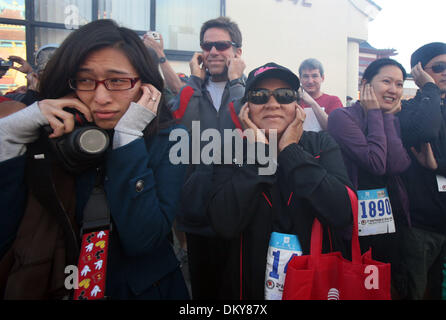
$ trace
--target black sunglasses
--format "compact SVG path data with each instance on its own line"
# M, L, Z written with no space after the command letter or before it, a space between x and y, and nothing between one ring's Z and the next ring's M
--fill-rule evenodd
M441 73L445 71L446 69L446 62L438 62L430 67L424 68L427 69L433 69L431 70L435 73Z
M273 95L278 103L283 104L288 104L298 100L298 95L296 91L292 89L288 88L280 88L273 91L266 89L255 89L249 92L247 99L248 101L254 104L266 104L269 100L272 95Z
M218 41L216 42L202 42L200 45L204 52L205 51L211 51L214 46L218 51L224 51L233 46L233 47L237 48L240 47L239 45L234 42L230 41Z

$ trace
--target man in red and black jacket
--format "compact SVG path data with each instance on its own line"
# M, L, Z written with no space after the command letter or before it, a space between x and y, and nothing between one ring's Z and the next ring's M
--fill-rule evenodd
M200 134L207 129L217 129L223 137L223 129L235 129L234 121L240 110L234 107L234 101L243 97L245 89L244 73L245 63L241 58L242 52L242 36L237 24L224 16L204 23L200 33L200 44L203 51L199 53L195 53L190 63L191 74L189 80L174 100L172 111L175 118L190 131L195 121L196 134ZM201 163L189 165L183 192L180 211L177 216L177 229L186 233L188 257L191 280L192 293L193 299L209 299L216 298L215 293L219 276L219 260L225 259L226 243L217 237L204 210L208 201L213 169L213 165L207 165Z

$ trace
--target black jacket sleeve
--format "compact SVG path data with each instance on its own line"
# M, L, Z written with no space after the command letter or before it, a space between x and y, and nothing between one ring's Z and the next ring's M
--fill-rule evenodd
M446 153L445 155L446 150L444 149L443 148L440 157L437 153L436 158L438 164L438 168L436 173L443 176L446 176ZM443 138L446 132L446 98L442 100L441 108L443 119Z
M25 209L27 190L25 183L25 172L26 160L25 156L16 158L2 162L0 162L0 216L0 260L10 247L15 238L23 216Z
M402 110L397 115L400 120L402 138L404 145L408 148L414 146L418 146L422 143L429 142L437 139L443 120L439 102L441 101L439 87L432 83L427 83L418 93L416 97L413 99L402 102Z

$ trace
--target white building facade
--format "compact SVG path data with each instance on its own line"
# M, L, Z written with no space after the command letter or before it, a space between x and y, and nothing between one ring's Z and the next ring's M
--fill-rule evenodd
M176 71L190 74L189 61L194 51L199 51L199 32L203 22L221 15L227 16L238 23L243 35L243 58L247 65L246 74L255 67L271 61L284 65L297 73L300 63L307 58L315 58L321 61L324 66L326 74L323 91L340 97L344 104L346 95L357 96L357 91L359 60L359 43L368 39L368 23L379 14L380 8L370 0L126 0L0 0L0 56L5 58L13 53L16 45L22 45L21 54L32 61L33 54L39 47L51 43L60 43L74 29L84 24L97 19L110 18L142 35L149 29L159 31L164 37L167 56Z
M344 103L347 95L357 97L357 88L359 68L359 43L368 39L368 23L375 18L381 9L371 1L363 0L226 0L226 14L238 23L242 31L244 39L243 51L246 62L249 70L266 62L273 61L286 66L297 73L300 63L307 58L316 58L323 64L325 71L325 80L322 91L339 96Z

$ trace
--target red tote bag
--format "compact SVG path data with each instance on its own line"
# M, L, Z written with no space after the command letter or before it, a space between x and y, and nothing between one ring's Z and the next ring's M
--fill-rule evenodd
M358 234L358 201L355 193L347 187L352 206L354 218L352 238L352 261L343 258L340 252L334 252L322 255L322 247L323 231L320 223L316 218L312 228L310 255L302 256L296 256L289 262L284 287L283 300L391 300L390 290L391 268L390 264L372 260L371 249L361 256Z

